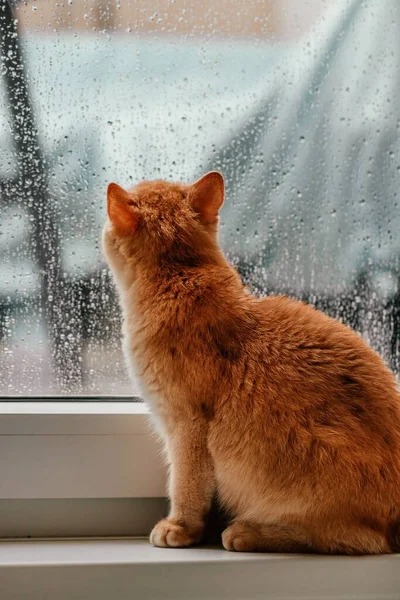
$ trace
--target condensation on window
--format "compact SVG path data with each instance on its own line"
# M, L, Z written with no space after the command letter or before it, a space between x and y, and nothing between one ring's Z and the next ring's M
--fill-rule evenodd
M136 391L127 375L121 350L119 308L111 278L101 254L99 239L105 216L105 190L111 180L128 187L140 180L155 178L190 181L212 168L223 171L228 193L221 217L221 242L227 255L256 294L286 293L313 304L358 330L397 372L399 367L400 279L400 134L400 48L398 41L400 6L397 0L212 0L199 3L186 0L60 0L31 1L0 4L0 187L2 211L0 229L0 395L21 397L92 396L134 396Z

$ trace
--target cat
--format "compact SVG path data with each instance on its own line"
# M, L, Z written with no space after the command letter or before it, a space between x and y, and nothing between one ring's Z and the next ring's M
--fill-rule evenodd
M354 331L305 303L280 295L259 299L251 295L218 246L218 215L224 200L224 182L222 174L212 171L191 185L161 181L141 182L128 192L114 182L109 185L107 197L108 217L102 236L104 253L114 276L123 312L123 344L127 362L149 405L157 428L164 441L169 467L170 515L155 525L150 537L151 544L161 547L187 547L202 540L205 520L215 494L229 515L230 523L221 536L224 549L238 551L305 552L335 554L376 554L400 551L400 394L394 377L377 354Z

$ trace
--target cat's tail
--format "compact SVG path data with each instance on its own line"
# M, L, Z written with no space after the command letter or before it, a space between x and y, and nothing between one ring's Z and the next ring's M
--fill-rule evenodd
M395 553L400 553L400 519L396 521L392 521L389 525L387 537L388 543L391 551Z

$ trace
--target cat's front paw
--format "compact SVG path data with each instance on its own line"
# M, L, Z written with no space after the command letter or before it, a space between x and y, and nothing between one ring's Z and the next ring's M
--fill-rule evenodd
M150 540L151 544L157 547L172 547L177 548L190 546L199 542L202 536L203 531L203 527L191 527L179 525L168 519L163 519L156 524L150 535Z

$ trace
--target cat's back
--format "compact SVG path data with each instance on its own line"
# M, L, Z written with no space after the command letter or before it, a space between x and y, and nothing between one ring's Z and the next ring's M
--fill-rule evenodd
M296 371L297 376L302 375L310 382L317 384L331 383L346 389L351 393L356 394L371 392L373 396L384 397L386 403L390 397L400 408L400 397L394 375L385 365L381 358L355 331L311 306L299 301L283 296L272 296L259 301L267 350L272 365L276 362L280 365Z
M286 296L270 296L261 300L259 304L262 323L264 328L271 333L272 338L286 346L306 350L324 350L328 356L330 351L338 358L343 353L348 356L351 349L353 357L366 353L375 363L382 364L382 360L354 330L310 305L298 300L293 299Z

